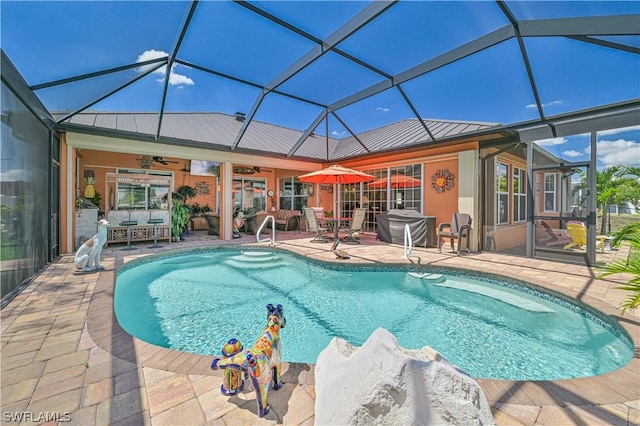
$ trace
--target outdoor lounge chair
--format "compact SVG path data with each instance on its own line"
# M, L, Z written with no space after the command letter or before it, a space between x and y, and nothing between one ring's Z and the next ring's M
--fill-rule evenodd
M466 240L466 249L469 254L470 252L470 238L472 219L469 214L455 213L452 218L450 223L440 223L438 231L438 251L440 254L445 237L450 239L451 249L459 254L460 250L460 243L463 238ZM457 251L455 250L454 245L455 241L457 241Z
M367 208L356 208L353 210L353 214L350 226L347 230L348 234L342 241L345 243L354 243L359 244L360 242L357 233L362 232L366 218Z
M567 223L567 232L571 238L571 242L563 247L566 250L575 248L582 249L586 248L587 242L587 227L582 223ZM597 240L596 244L596 248L604 252L604 246L607 236L596 236Z
M315 233L315 237L310 242L328 242L329 238L327 235L329 228L320 224L314 209L308 207L304 207L303 210L304 216L307 222L307 230Z
M554 231L549 224L545 221L540 221L540 225L541 224L546 234L547 238L541 241L540 242L546 246L562 245L562 246L566 245L571 242L571 237L567 234L563 232Z

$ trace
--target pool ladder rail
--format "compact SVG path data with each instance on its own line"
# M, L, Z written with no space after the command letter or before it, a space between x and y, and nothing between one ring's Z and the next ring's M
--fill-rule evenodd
M413 247L413 243L411 234L410 229L408 224L405 224L404 231L404 246L403 253L404 251L403 260L409 260L409 256L411 255Z
M274 244L275 242L275 232L276 228L275 221L275 217L272 215L267 215L258 229L256 233L256 239L258 243L265 242L269 242L270 244ZM272 228L271 237L261 241L260 236L263 229L269 221L270 219L272 223Z

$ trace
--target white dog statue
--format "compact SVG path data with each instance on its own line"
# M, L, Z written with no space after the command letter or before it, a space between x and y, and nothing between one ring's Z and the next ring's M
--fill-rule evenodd
M81 247L77 251L74 258L74 262L76 269L80 272L91 272L105 269L100 264L100 258L104 244L106 243L107 237L107 227L109 223L106 219L102 219L96 223L98 223L98 233L83 243Z

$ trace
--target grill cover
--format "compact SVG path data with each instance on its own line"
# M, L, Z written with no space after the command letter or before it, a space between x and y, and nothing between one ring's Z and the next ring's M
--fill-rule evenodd
M435 245L435 216L425 216L414 210L400 210L394 209L382 214L377 215L377 238L382 241L395 244L404 244L404 230L405 224L409 225L411 235L414 245L424 246Z

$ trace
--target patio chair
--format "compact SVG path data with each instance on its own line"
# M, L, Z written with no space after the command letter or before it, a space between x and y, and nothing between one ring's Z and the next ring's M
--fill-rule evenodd
M327 226L325 214L325 211L323 207L310 207L314 212L320 226Z
M567 224L567 232L571 238L571 242L563 247L566 250L576 248L581 250L586 248L587 242L587 227L582 223L571 222ZM596 236L597 240L596 244L596 248L601 250L601 252L604 252L604 246L607 236Z
M307 230L315 233L315 237L310 242L328 242L329 238L327 234L329 230L329 228L320 224L314 209L308 207L304 207L303 210L304 216L307 222Z
M364 225L366 217L367 208L354 208L352 219L349 227L347 230L348 234L343 240L344 243L353 243L360 244L359 237L358 239L357 233L362 232Z
M563 246L571 242L571 237L567 234L563 232L554 231L549 224L545 221L539 221L545 232L547 238L541 241L540 242L546 246L563 245Z
M440 223L438 231L438 252L441 253L443 243L445 238L449 238L451 245L451 249L459 254L460 250L460 242L463 237L466 241L466 249L469 254L470 252L470 236L472 220L471 216L469 214L455 213L452 218L450 223ZM455 250L454 245L455 241L457 241L457 251Z

